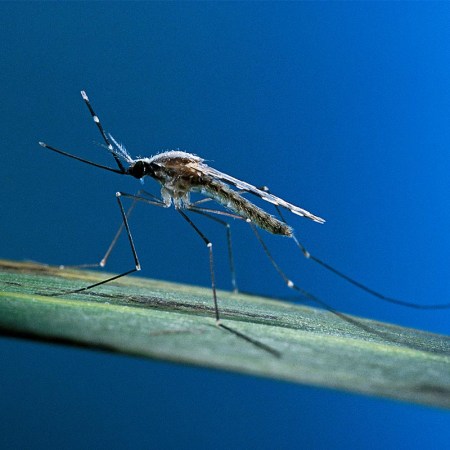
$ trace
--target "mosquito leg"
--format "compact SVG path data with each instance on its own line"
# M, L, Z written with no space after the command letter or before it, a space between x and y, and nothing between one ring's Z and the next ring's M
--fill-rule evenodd
M302 253L305 258L313 261L335 275L363 291L379 299L389 303L420 310L429 310L450 309L450 303L428 304L424 304L406 301L387 296L377 291L349 276L309 252L307 248L299 241L295 235L291 235L295 244ZM278 215L285 224L286 222L279 206L275 205ZM266 192L270 192L268 187L266 186L259 188Z
M229 332L263 350L279 358L281 355L278 351L236 330L228 326L221 323L217 299L214 269L214 263L212 245L211 241L206 237L186 214L185 212L178 208L176 209L180 214L196 232L205 243L209 251L209 256L211 279L211 283L213 294L215 313L216 325Z
M227 238L228 252L231 276L231 281L233 288L234 293L240 292L237 286L236 273L232 248L231 232L231 228L230 224L212 216L211 214L215 214L222 215L230 217L237 219L244 220L242 216L241 216L224 211L206 208L197 206L213 200L211 198L207 197L192 203L191 204L188 210L198 213L215 221L221 224L226 227ZM236 191L240 194L245 194L246 191L239 190L241 191Z
M210 269L211 283L213 294L213 296L216 322L219 326L220 322L220 318L217 300L216 287L215 283L214 262L212 246L212 242L205 236L193 222L180 208L175 208L180 214L189 224L196 232L204 242L208 248L209 254L209 261Z
M197 205L212 201L213 199L209 197L206 197L191 203L191 206L197 206Z
M450 303L430 304L425 304L410 302L387 296L369 287L349 276L322 260L311 254L299 240L293 234L292 238L297 246L306 258L311 260L342 279L373 296L389 303L420 310L429 310L450 309Z
M116 195L117 200L120 210L124 227L126 231L135 264L134 268L122 273L96 283L76 290L64 291L65 294L70 294L85 291L112 281L141 270L141 268L128 222L127 215L124 209L121 197L131 198L136 201L141 201L153 205L162 207L166 206L161 202L147 199L147 198L136 195L119 192L117 192ZM52 294L46 294L52 296L60 295L62 293L60 292Z
M204 216L220 224L226 228L227 243L228 249L228 255L230 267L231 277L231 281L234 293L239 292L237 285L236 278L236 273L233 253L232 246L231 231L231 227L229 223L215 217L211 215L211 209L200 208L193 206L199 203L197 201L196 203L188 209L191 211ZM223 211L216 210L215 213L220 213ZM236 216L240 218L240 216Z
M106 266L107 261L119 238L122 232L125 227L124 222L122 221L120 226L113 239L106 252L104 256L98 264L98 266L102 268ZM133 201L126 213L127 220L128 220L136 204L137 200L133 198Z
M92 107L88 97L85 91L81 91L81 95L85 103L88 108L94 122L97 126L106 144L108 149L114 158L121 172L125 174L126 170L117 155L115 154L113 146L110 141L101 123L99 118L96 114Z
M250 222L250 225L256 237L263 249L270 262L275 269L284 281L287 287L297 292L306 299L315 303L328 311L334 315L351 324L367 332L386 338L386 334L360 322L345 314L338 311L316 296L301 288L292 281L278 265L254 224Z
M61 269L65 269L69 268L73 269L88 268L94 268L98 267L102 268L106 266L107 261L121 234L124 228L124 223L122 220L119 228L115 235L104 256L99 262L95 263L90 263L70 265L60 265L59 268ZM126 213L126 214L128 220L136 204L137 200L135 198Z
M390 332L389 329L379 330L352 317L344 313L339 312L323 300L298 286L290 279L278 265L272 256L268 248L254 224L250 223L253 231L272 265L282 278L289 288L297 292L306 299L315 303L346 322L370 334L391 342L404 345L410 348L417 350L419 347L409 339L403 337L395 332ZM434 349L425 348L425 350L434 352Z
M311 255L307 249L299 242L295 236L292 236L293 239L297 246L301 251L304 256L308 259L310 259ZM275 208L281 220L285 223L287 223L281 211L281 209L278 205L274 205ZM267 186L263 186L259 188L259 189L265 192L270 193L270 191L268 187Z
M116 244L119 238L125 227L123 220L122 220L118 230L115 235L105 254L101 260L97 263L91 263L71 265L59 265L60 269L73 268L94 268L98 267L103 268L105 267L110 255ZM147 192L144 190L139 190L135 195L131 204L126 213L127 220L129 220L131 214L135 207L137 202L143 194L163 206L163 202L158 198L152 194Z
M126 214L128 220L136 204L139 200L144 201L143 195L150 198L152 202L156 202L160 206L165 206L165 204L158 198L152 194L147 192L144 190L139 190L135 195L131 204ZM101 261L94 266L105 267L108 259L118 240L125 227L123 220L120 226L105 254ZM129 194L125 194L126 197Z

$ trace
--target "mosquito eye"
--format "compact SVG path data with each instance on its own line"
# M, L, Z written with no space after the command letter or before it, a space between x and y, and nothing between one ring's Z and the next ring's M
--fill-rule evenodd
M146 174L146 170L145 163L142 161L137 161L130 169L129 171L132 176L138 179L139 179L143 178Z

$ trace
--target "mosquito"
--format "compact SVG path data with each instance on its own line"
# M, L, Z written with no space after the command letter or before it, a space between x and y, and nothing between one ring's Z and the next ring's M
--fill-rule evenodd
M223 225L226 229L233 290L238 291L232 251L230 228L229 223L215 216L242 220L248 223L272 265L289 288L345 320L359 327L374 332L371 328L336 310L314 295L304 290L292 281L276 262L261 235L259 229L275 235L280 235L292 240L305 258L314 262L365 292L384 301L407 307L419 309L443 309L450 308L450 303L442 304L420 304L401 300L384 295L352 278L310 253L295 235L292 227L288 225L282 213L282 209L320 224L325 223L324 219L271 193L267 187L258 187L219 171L207 165L203 159L193 154L182 151L166 151L150 157L132 158L124 146L110 134L106 132L85 91L81 91L81 95L103 139L106 148L115 160L117 168L106 166L77 156L42 142L38 143L43 147L63 155L93 166L122 175L127 175L142 181L147 177L152 178L161 185L161 198L141 189L135 194L117 192L116 196L122 219L122 223L103 259L96 266L104 267L109 256L121 233L125 228L134 261L134 268L96 283L74 290L64 292L68 294L82 292L104 284L141 270L141 267L129 224L128 218L136 203L139 202L167 209L173 205L175 209L201 239L208 250L210 274L215 320L218 326L277 356L278 351L237 331L222 323L215 282L213 244L188 215L194 213L204 216ZM253 203L243 195L251 194L273 205L278 213L278 218ZM224 209L206 208L203 203L214 201ZM127 198L133 200L131 205L126 212L121 198ZM194 202L190 200L191 193L201 194L204 198Z

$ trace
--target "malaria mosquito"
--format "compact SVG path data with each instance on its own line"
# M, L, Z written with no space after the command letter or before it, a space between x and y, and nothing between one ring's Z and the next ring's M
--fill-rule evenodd
M54 147L43 142L38 142L41 146L55 152L93 166L122 175L128 175L142 181L146 177L154 178L161 186L161 199L141 189L136 195L117 191L116 196L122 219L122 224L115 236L105 256L97 266L104 267L109 256L121 233L125 229L134 260L134 268L94 284L66 292L67 294L85 291L141 270L140 264L130 228L128 218L137 201L166 209L172 206L203 241L208 250L211 283L216 325L279 357L278 351L227 326L222 323L216 290L214 266L213 244L197 226L188 214L197 213L215 221L226 227L233 288L238 292L231 245L230 225L216 216L220 216L243 220L248 223L272 265L289 288L345 320L369 332L374 332L373 329L336 310L314 295L302 289L290 279L280 267L272 256L258 229L274 234L290 238L306 258L313 261L358 288L384 301L407 307L419 309L450 309L450 303L425 305L401 300L386 296L352 278L311 254L295 235L292 227L288 225L282 213L282 209L320 224L325 223L324 219L269 192L267 187L260 188L221 172L205 164L203 159L193 154L181 151L168 151L144 158L132 158L124 146L114 139L112 135L106 132L85 91L81 91L81 95L104 141L106 148L113 157L117 165L117 169L90 161ZM252 194L273 205L278 213L278 218L246 199L243 194ZM224 209L205 208L202 204L213 200ZM205 198L191 203L190 193L199 193ZM121 198L127 198L133 201L126 213Z

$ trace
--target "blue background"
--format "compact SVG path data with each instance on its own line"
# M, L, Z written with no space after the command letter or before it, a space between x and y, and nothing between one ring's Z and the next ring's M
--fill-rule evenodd
M57 155L36 145L41 140L103 164L114 164L108 154L96 144L100 138L78 93L85 88L106 128L135 155L148 156L162 150L179 148L205 157L212 166L257 185L268 184L274 193L327 219L323 226L289 216L298 236L314 254L382 292L422 303L448 301L449 283L450 99L450 4L223 3L0 4L0 68L2 123L0 255L5 258L32 259L57 265L99 261L121 220L113 195L118 190L134 192L140 184ZM279 382L131 358L6 339L0 339L0 446L7 448L262 448L449 448L448 413L434 409ZM207 255L202 243L174 212L142 207L137 209L132 225L145 276L209 286ZM342 311L445 334L449 334L449 311L422 312L395 307L368 297L302 258L289 240L266 238L282 267L302 286ZM239 285L246 290L280 296L290 295L244 223L233 224ZM215 244L218 287L230 289L224 233L219 226L198 218L198 223ZM122 272L133 265L125 240L116 250L107 269ZM158 191L150 179L146 187Z

